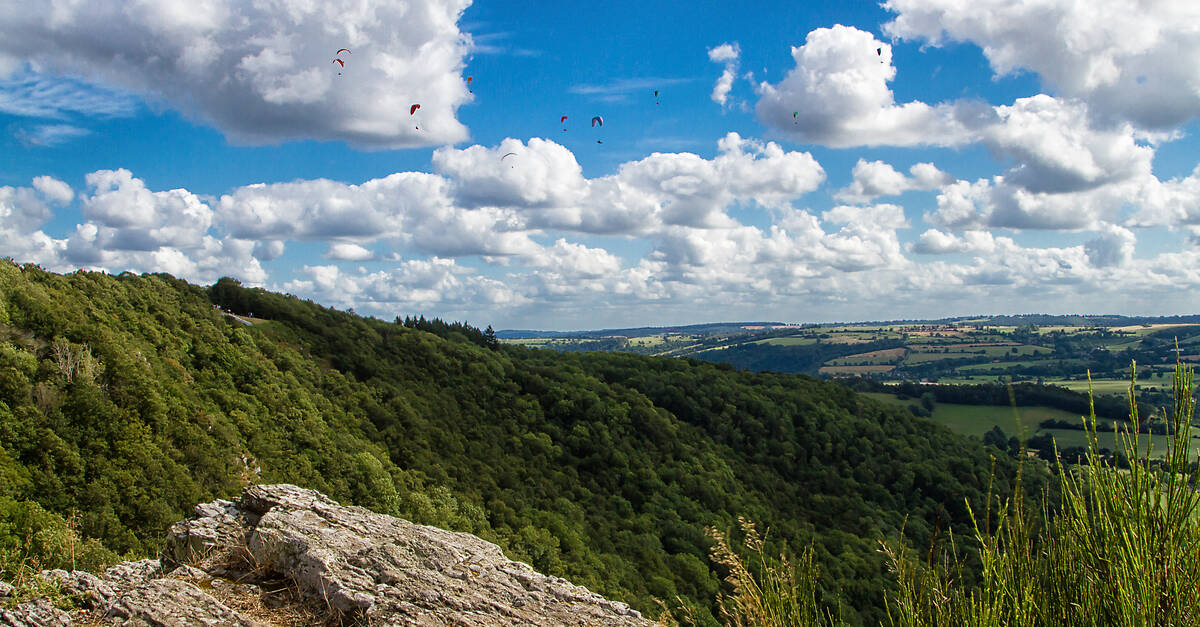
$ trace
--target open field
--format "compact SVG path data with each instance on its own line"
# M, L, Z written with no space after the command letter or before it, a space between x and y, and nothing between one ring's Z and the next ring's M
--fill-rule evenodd
M844 366L822 366L819 370L820 374L833 375L849 375L867 373L878 373L889 372L896 367L893 365L846 365Z
M885 349L860 353L832 360L826 363L831 366L859 365L863 365L882 362L890 362L905 355L907 349L903 348L895 348L893 349Z
M1154 332L1175 328L1194 327L1199 325L1191 324L1151 324L1147 325L1136 325L1113 327L1109 329L1115 332L1126 332L1138 335L1145 335Z
M814 337L799 337L793 336L791 337L780 337L754 341L753 344L766 344L782 346L811 345L818 342L818 339Z
M980 437L988 431L997 426L1010 435L1018 434L1018 423L1025 434L1031 435L1037 431L1039 423L1047 419L1079 421L1081 417L1062 410L1046 407L1019 407L1015 412L1012 407L967 405L940 403L935 406L932 419L960 433Z
M1074 390L1087 389L1080 378L1090 371L1100 382L1095 388L1098 394L1124 394L1124 379L1130 361L1138 361L1140 372L1151 372L1155 377L1138 383L1153 383L1176 361L1175 339L1179 337L1180 354L1185 362L1200 364L1200 323L1191 322L1200 316L1181 318L1122 318L1118 316L1058 316L1037 315L984 317L943 321L892 323L809 325L721 323L698 333L694 327L652 327L520 340L516 341L527 346L573 351L614 350L675 357L693 357L727 362L737 367L835 377L862 376L884 381L923 381L947 383L964 383L1040 381L1059 384Z
M1097 394L1127 394L1128 392L1130 383L1128 379L1096 379L1091 382L1092 391ZM1089 382L1085 380L1048 380L1044 382L1049 385L1056 385L1075 391L1087 393L1089 387ZM1139 383L1138 388L1142 387Z
M629 344L635 346L658 346L666 343L666 338L661 335L650 335L652 336L647 336L628 338Z
M935 406L931 419L963 435L981 437L996 426L1010 436L1023 434L1024 438L1042 434L1052 435L1060 449L1086 446L1086 432L1082 430L1064 429L1039 429L1038 425L1045 420L1050 419L1080 422L1081 416L1057 409L1046 407L1017 407L1015 413L1012 407L970 405L939 403ZM1100 419L1098 428L1101 447L1117 450L1116 441L1113 431L1114 421ZM1153 443L1152 455L1159 458L1165 454L1166 436L1141 434L1142 450ZM885 402L905 406L920 404L916 399L900 400L895 395L880 393L864 393L863 395ZM1200 429L1192 428L1193 437L1200 437Z

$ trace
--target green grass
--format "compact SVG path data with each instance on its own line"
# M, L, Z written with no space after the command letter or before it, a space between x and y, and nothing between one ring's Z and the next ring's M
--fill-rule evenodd
M981 437L996 426L1009 435L1017 435L1019 428L1026 438L1046 433L1054 437L1060 449L1087 446L1086 432L1081 430L1063 429L1039 429L1038 425L1044 420L1051 419L1081 422L1081 416L1063 410L1040 406L1024 406L1016 408L1020 419L1020 428L1012 407L967 405L960 404L938 403L935 407L931 419L963 435ZM1099 447L1116 450L1117 444L1113 430L1113 421L1099 419L1098 424ZM1152 457L1161 458L1166 452L1166 436L1153 436L1142 434L1143 454L1147 445L1153 444ZM917 399L901 400L891 393L863 393L863 395L883 402L902 406L917 405ZM1200 437L1200 429L1193 428L1193 434Z
M1059 497L1045 496L1040 512L1028 512L1023 497L1002 500L998 497L983 511L970 510L982 573L977 584L962 577L963 555L952 536L946 548L922 554L898 541L880 542L898 582L897 592L889 595L889 623L902 626L949 625L995 626L1006 625L1195 625L1200 614L1200 494L1193 488L1200 480L1190 429L1194 413L1193 374L1177 364L1173 384L1174 408L1169 420L1175 433L1162 460L1146 457L1139 435L1122 439L1120 449L1129 457L1127 467L1119 467L1101 453L1105 441L1092 414L1088 420L1086 464L1070 467L1055 463ZM1135 406L1131 406L1130 420L1135 426L1140 420ZM1015 492L1021 494L1020 474Z
M791 336L787 337L782 337L759 340L751 343L758 344L765 344L786 346L809 345L817 343L817 338L813 337L804 337Z
M1129 380L1107 379L1100 379L1091 381L1092 388L1095 394L1102 395L1111 395L1115 394L1126 395L1129 387ZM1086 393L1089 388L1089 382L1085 380L1081 381L1077 380L1046 380L1044 384L1061 386L1071 390Z
M973 385L998 382L1007 381L1007 377L1004 375L972 374L970 378L962 377L939 377L937 382L947 385Z
M961 353L922 352L910 352L905 359L904 363L909 365L927 363L952 359L960 359L971 356Z
M1016 435L1018 431L1018 414L1020 419L1020 431L1028 436L1037 431L1039 423L1047 419L1079 421L1081 416L1062 410L1042 406L1018 407L1015 415L1013 408L1000 406L986 406L939 403L935 406L932 418L935 422L946 425L956 432L966 435L979 437L997 426L1010 435Z
M1086 364L1083 360L1075 359L1047 359L1045 360L1019 360L1003 361L991 363L975 364L964 366L956 368L960 372L967 372L972 373L978 371L1006 370L1012 368L1026 368L1039 363L1051 363L1057 365L1061 362L1064 367L1081 367Z

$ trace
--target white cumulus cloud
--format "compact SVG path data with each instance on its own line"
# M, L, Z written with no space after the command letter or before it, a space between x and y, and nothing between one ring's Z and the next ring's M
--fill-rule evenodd
M366 3L355 0L327 0L320 2L243 2L239 0L91 0L87 2L35 2L7 8L0 24L0 66L11 70L26 62L39 73L31 81L56 81L53 76L81 76L93 84L134 91L165 102L215 126L239 142L261 143L303 138L346 141L363 147L403 147L447 144L467 139L466 128L455 118L456 109L471 98L460 72L471 46L470 36L460 31L457 22L470 0L384 0ZM17 100L45 112L64 107L63 100L32 95ZM332 64L337 49L350 48L351 54L341 53L345 68ZM421 109L410 118L409 106L419 102Z
M708 50L709 59L713 62L723 64L724 68L722 74L714 85L710 98L722 106L726 106L733 83L737 75L740 53L740 47L735 43L724 43Z
M959 145L972 138L972 126L991 121L992 111L970 103L931 105L917 101L897 105L887 84L896 77L896 69L891 63L891 46L876 39L872 34L852 27L838 25L831 28L819 28L809 33L803 46L791 48L796 65L779 84L763 82L759 86L760 98L755 110L760 121L797 140L837 147L865 145Z
M868 202L881 196L895 196L911 190L928 190L937 188L952 181L953 177L930 163L917 163L909 169L911 176L906 176L896 170L889 164L879 161L866 161L860 158L852 170L853 179L850 185L834 193L836 199L843 202L858 203Z
M1154 152L1153 147L1136 144L1133 126L1124 124L1111 128L1095 128L1089 123L1088 106L1080 101L1066 101L1045 95L1017 99L1013 105L996 107L999 122L983 130L984 141L994 152L1014 158L1014 164L1005 174L1006 181L1034 192L1067 192L1084 190L1150 173Z
M1087 100L1097 115L1106 120L1126 120L1148 129L1169 129L1200 115L1200 68L1195 55L1200 43L1200 3L1186 1L1128 0L1096 0L1088 3L1071 0L888 0L882 5L897 16L883 28L888 35L939 45L946 41L966 41L979 46L999 76L1024 69L1035 72L1060 95Z

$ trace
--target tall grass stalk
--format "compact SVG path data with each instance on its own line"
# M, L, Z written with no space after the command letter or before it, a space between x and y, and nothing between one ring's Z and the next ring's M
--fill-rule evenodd
M1200 625L1200 495L1197 491L1198 467L1191 449L1191 425L1194 414L1193 373L1177 362L1173 385L1173 407L1163 409L1168 431L1166 456L1160 460L1152 459L1152 442L1143 442L1134 392L1136 365L1131 368L1129 424L1117 427L1117 448L1128 461L1127 467L1101 453L1094 407L1084 419L1088 444L1083 464L1066 467L1059 458L1055 465L1061 487L1059 499L1044 497L1039 518L1026 511L1019 483L1013 497L998 503L993 530L990 504L981 521L969 504L982 567L979 586L966 585L952 542L948 554L919 560L901 543L885 543L883 548L896 575L899 588L887 606L892 625L1122 625L1155 626Z
M733 627L781 627L831 625L841 624L829 612L821 607L817 596L819 570L811 547L801 552L794 566L784 554L777 560L769 557L764 548L764 540L752 522L739 517L745 551L734 550L728 535L711 527L708 532L715 544L711 551L711 559L726 570L725 582L729 585L729 591L718 596L719 612L726 625Z

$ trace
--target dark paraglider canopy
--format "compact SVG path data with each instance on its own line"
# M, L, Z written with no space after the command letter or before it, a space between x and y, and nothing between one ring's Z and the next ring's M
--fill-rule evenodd
M597 126L603 126L603 120L601 116L594 116L591 121L591 125L593 128Z
M420 104L412 104L410 108L410 116L416 113L414 112L422 107Z
M349 49L343 48L338 50L335 54L335 55L339 55L343 52L345 52L349 54L353 54L352 53Z

